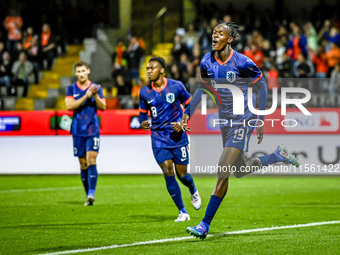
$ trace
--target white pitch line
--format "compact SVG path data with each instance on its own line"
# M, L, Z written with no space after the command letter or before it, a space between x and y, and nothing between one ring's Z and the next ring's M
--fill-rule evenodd
M54 187L46 188L28 189L20 189L4 190L0 190L0 193L11 193L28 192L36 192L49 191L66 190L79 189L82 187L80 186L73 186L69 187Z
M62 187L38 188L34 189L18 189L4 190L0 190L0 194L3 193L10 193L29 192L38 192L49 191L68 190L79 189L83 189L81 185L78 186ZM100 188L111 188L114 186L112 185L100 185L99 189ZM140 185L137 187L142 188L148 188L155 185ZM135 187L137 185L133 184L126 184L128 185L124 185L124 187L131 186Z
M86 252L91 252L100 250L104 250L120 248L145 245L159 243L164 243L184 240L196 238L193 236L187 236L185 237L172 238L146 241L142 242L138 242L127 244L115 245L105 246L94 248L89 248L65 251L49 253L39 254L40 255L53 255L70 254ZM290 225L284 226L272 227L253 229L243 230L228 232L220 234L214 234L208 235L208 237L215 236L239 234L266 231L284 229L297 228L317 226L324 225L336 224L340 224L340 221L328 221L326 222L318 222L303 224Z

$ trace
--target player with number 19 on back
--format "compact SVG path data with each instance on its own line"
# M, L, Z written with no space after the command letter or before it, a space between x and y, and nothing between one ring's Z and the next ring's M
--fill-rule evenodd
M89 80L90 69L87 63L83 61L80 61L75 64L74 70L77 77L77 82L67 87L65 101L67 110L73 110L73 118L71 126L71 133L73 137L74 152L74 156L78 157L81 170L81 177L87 198L84 205L87 206L94 205L95 197L95 193L98 176L96 161L100 145L100 127L97 115L97 109L104 110L106 109L106 105L102 87L99 85L94 83Z
M247 93L249 85L258 90L259 108L262 111L266 109L267 99L267 86L266 81L262 77L262 73L252 60L244 55L233 50L232 45L238 38L237 24L231 22L227 23L221 22L215 26L212 36L212 51L204 55L201 61L200 68L200 72L203 83L201 86L205 86L210 87L212 92L218 94L220 103L218 113L219 119L223 119L228 120L228 123L236 123L233 125L224 124L220 125L223 143L223 151L218 162L219 170L217 174L217 181L209 201L204 218L199 224L193 227L188 227L187 232L203 240L207 235L212 221L221 203L227 192L229 184L230 169L235 169L234 174L236 177L240 178L257 170L264 166L278 162L286 162L296 166L300 166L298 160L284 148L279 145L273 153L268 155L246 159L244 154L248 149L249 140L257 121L264 121L264 115L257 116L250 111L248 98L253 101L254 106L256 101L255 93L249 97ZM242 95L238 95L244 100L244 114L233 114L233 107L233 96L231 90L225 88L220 84L225 84L229 85L231 89L235 86L242 90ZM187 121L193 113L201 99L203 93L203 89L197 89L183 116L180 126L185 129ZM263 125L259 124L256 129L259 144L263 137ZM244 125L241 123L248 123L252 121L252 125Z
M183 110L181 104L187 105L191 101L191 96L184 86L182 82L166 78L164 75L166 64L165 60L160 57L152 57L147 64L147 73L150 83L143 87L140 92L140 116L141 128L145 130L151 130L151 136L153 153L156 160L163 172L165 179L167 189L179 211L179 215L175 222L183 222L191 219L183 203L180 188L175 177L175 171L178 178L190 190L192 206L197 210L201 207L201 199L192 177L187 171L187 164L189 163L188 142L187 134L182 129L179 124L183 114ZM148 111L150 111L152 120L152 125L148 121Z

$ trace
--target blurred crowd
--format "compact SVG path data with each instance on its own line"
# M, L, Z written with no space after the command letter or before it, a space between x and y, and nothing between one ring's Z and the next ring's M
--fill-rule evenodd
M50 25L46 23L41 24L41 30L39 34L34 31L33 27L25 23L21 16L17 13L16 9L10 9L8 14L2 24L6 33L2 34L0 31L0 86L7 86L7 95L17 95L17 86L23 86L23 96L26 97L28 90L30 84L38 84L40 80L40 72L44 70L51 70L56 57L61 54L65 54L66 50L65 42L51 31Z
M182 81L188 89L200 77L200 61L203 55L211 50L211 37L213 29L219 21L234 22L239 25L239 37L233 48L251 58L262 71L268 82L269 90L286 86L306 88L312 92L332 95L340 92L340 21L332 7L325 5L322 2L311 11L310 19L302 20L302 17L309 17L306 13L296 18L288 18L288 15L280 17L274 17L270 11L256 12L251 4L245 9L246 16L229 6L228 14L222 13L217 6L208 6L203 8L202 12L197 14L197 19L186 26L176 29L173 39L173 48L167 60L167 77ZM127 46L122 39L118 41L113 58L113 77L115 81L115 85L118 89L118 97L123 94L132 96L134 104L126 105L120 105L120 107L138 107L138 98L133 93L135 87L140 88L147 82L139 79L137 70L143 55L144 46L134 38L131 38Z
M340 23L326 19L321 27L317 29L310 21L300 24L294 21L289 22L287 26L280 24L275 32L275 38L268 37L259 29L255 29L249 32L247 32L244 26L239 26L241 36L233 48L252 59L263 72L268 82L268 86L270 90L275 87L290 86L290 83L294 81L294 86L299 86L307 88L312 92L333 94L340 93L340 83L337 78L340 74L340 35L339 31ZM168 76L172 78L180 80L189 87L192 77L198 78L200 73L199 67L202 56L211 50L211 35L213 29L220 20L214 17L208 22L204 20L197 26L193 23L189 24L186 29L182 28L178 28L174 37L174 45L171 56L168 60ZM228 22L234 21L231 15L225 15L221 20ZM317 80L309 79L292 80L292 78L321 78Z

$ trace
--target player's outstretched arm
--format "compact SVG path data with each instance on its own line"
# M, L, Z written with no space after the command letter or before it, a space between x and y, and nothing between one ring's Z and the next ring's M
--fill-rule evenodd
M267 96L268 98L267 91L267 84L264 78L261 78L255 85L259 90L258 89L259 105L259 110L264 110L266 109L267 101ZM262 143L264 131L263 125L261 125L257 127L257 132L258 144ZM260 120L264 121L264 115L260 115L259 118Z
M89 90L87 90L86 94L82 97L77 100L73 99L75 98L68 97L65 99L66 105L67 110L74 110L81 106L88 98L92 96L92 92Z
M200 103L202 94L204 93L203 90L199 89L197 89L194 94L194 96L193 96L184 113L188 115L189 117L190 118L193 114L195 111L198 104Z

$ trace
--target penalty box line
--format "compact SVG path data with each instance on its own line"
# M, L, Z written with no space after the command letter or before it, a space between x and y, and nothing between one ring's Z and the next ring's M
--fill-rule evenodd
M165 239L153 240L141 242L136 242L128 244L114 245L98 247L94 248L90 248L71 250L58 252L38 254L41 255L52 255L71 254L96 251L112 249L127 247L139 246L159 243L163 243L179 241L196 238L193 236L188 236L186 237L171 238ZM249 233L276 230L285 229L298 228L318 226L325 225L336 224L340 224L340 220L338 221L315 222L313 223L301 224L282 226L272 227L253 229L234 231L224 233L220 234L210 234L206 237L232 235Z

